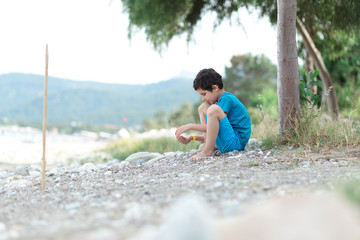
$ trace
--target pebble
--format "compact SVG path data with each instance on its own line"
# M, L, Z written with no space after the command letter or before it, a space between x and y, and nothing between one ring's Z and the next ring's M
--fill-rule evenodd
M78 168L78 172L90 172L95 170L96 168L95 164L91 163L86 163L84 164L80 167Z
M5 231L6 229L6 227L5 223L1 222L0 223L0 233Z
M17 168L16 169L14 175L24 176L28 176L30 175L28 169L29 168L25 166L21 166Z
M46 186L44 191L40 190L41 172L37 166L19 166L15 169L0 169L0 239L108 239L130 239L135 233L144 231L168 218L172 219L169 213L176 202L185 201L182 197L187 194L199 194L217 216L228 216L242 213L248 204L288 194L292 194L298 189L306 187L314 188L331 187L332 179L350 179L360 174L360 167L357 161L347 162L343 160L336 165L329 161L311 161L299 157L298 164L293 164L294 155L284 154L275 150L260 150L258 142L252 141L245 151L228 153L195 161L185 160L189 154L180 152L159 154L148 154L148 160L119 161L114 159L107 163L97 164L90 162L82 164L75 161L69 165L65 164L58 165L46 172ZM184 213L190 210L185 208Z

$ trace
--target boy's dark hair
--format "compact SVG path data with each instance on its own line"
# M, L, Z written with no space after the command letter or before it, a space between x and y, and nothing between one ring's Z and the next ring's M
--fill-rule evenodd
M221 90L223 87L223 85L222 76L213 69L211 68L207 68L209 69L204 69L199 72L196 76L193 82L193 88L196 90L200 88L204 90L212 91L212 86L215 85L217 85Z

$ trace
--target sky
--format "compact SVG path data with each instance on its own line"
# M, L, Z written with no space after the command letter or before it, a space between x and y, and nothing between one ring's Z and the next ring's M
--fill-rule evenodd
M152 44L146 41L146 36L143 30L139 30L129 41L128 36L128 16L123 11L120 0L0 0L0 74L11 73L29 73L45 75L45 51L47 43L49 51L49 65L48 70L49 76L82 81L90 81L129 84L147 84L167 80L184 72L195 75L201 69L211 67L223 75L225 66L230 66L230 60L232 56L242 54L264 54L277 64L276 49L276 28L268 23L266 18L260 19L256 13L250 14L245 10L239 10L239 16L242 26L233 21L225 20L217 29L213 29L215 14L206 14L197 26L191 42L187 44L185 35L173 39L161 55L153 49Z

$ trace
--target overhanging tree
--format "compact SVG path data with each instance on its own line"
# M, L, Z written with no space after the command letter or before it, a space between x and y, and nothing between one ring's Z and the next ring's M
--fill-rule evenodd
M190 40L195 26L205 13L210 11L217 13L217 20L213 26L217 26L223 19L231 17L233 13L238 11L240 7L247 7L254 4L254 0L240 0L236 1L222 0L206 1L208 0L122 0L125 12L129 13L129 36L131 36L135 28L143 28L147 36L147 40L151 41L156 50L161 51L162 47L167 45L174 36L186 33L188 34L188 40ZM279 93L283 96L286 103L279 105L282 114L291 114L295 117L299 101L298 85L294 86L294 83L298 83L298 79L291 76L298 76L298 67L294 67L293 63L288 65L291 69L287 70L283 66L278 72L284 77L278 83ZM295 121L293 117L286 117L282 116L280 122L280 131L293 126L291 121ZM296 44L289 45L284 42L283 46L287 47L288 51L284 49L284 54L296 52ZM288 63L288 59L281 58L281 61L285 61L283 65ZM296 0L291 0L291 4L295 4L296 10ZM287 19L283 25L288 25ZM288 75L281 73L285 70ZM282 0L280 2L284 3L288 0ZM294 20L291 24L296 24ZM294 71L290 75L289 71ZM291 46L295 49L290 50ZM281 8L281 11L286 9ZM285 17L289 15L285 14Z
M297 11L298 23L297 28L303 39L307 54L308 64L308 71L314 62L317 69L321 70L320 75L324 88L324 92L328 93L327 97L328 113L336 118L339 112L335 91L332 81L331 76L323 63L321 52L325 51L328 54L335 55L339 52L343 51L343 45L339 43L339 39L334 39L334 35L339 31L344 31L349 34L358 33L360 25L360 0L297 0L298 9ZM272 23L276 24L276 18L277 6L275 0L254 0L253 3L256 7L261 10L261 15L268 16Z
M217 26L223 20L226 18L230 18L234 12L237 12L240 7L248 5L249 0L237 1L215 0L216 1L198 0L121 0L125 11L129 16L129 29L128 33L130 38L137 28L144 29L147 36L147 40L151 42L157 51L161 51L165 45L166 47L173 37L186 33L188 41L190 40L195 26L206 12L215 12L217 15L217 20L214 26Z

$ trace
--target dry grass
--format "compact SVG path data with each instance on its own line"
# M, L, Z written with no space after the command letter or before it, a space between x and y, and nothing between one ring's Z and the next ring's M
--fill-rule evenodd
M329 118L325 113L315 109L304 109L301 110L301 117L295 121L295 128L291 131L284 132L280 137L279 132L278 120L266 115L260 124L253 126L253 133L252 137L263 141L265 148L271 148L276 146L285 145L300 147L304 146L308 148L324 148L329 149L337 147L355 147L360 146L360 124L357 118L347 118L340 116L336 119Z

